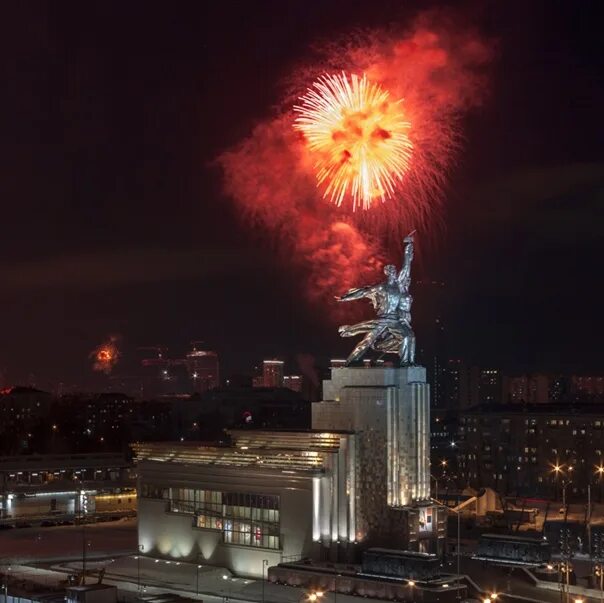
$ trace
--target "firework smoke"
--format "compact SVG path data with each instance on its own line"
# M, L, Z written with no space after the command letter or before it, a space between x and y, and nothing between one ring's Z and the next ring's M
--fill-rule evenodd
M427 13L420 16L406 33L387 31L362 32L341 42L330 43L318 49L316 61L296 67L278 114L257 125L249 137L220 156L218 161L223 170L225 192L237 202L247 218L281 238L283 251L309 273L309 296L327 299L349 287L379 278L379 269L386 257L395 255L386 248L386 242L396 240L396 251L400 250L402 234L413 229L429 231L437 218L447 174L459 144L459 121L465 112L481 102L486 88L484 71L491 54L477 34L464 31L442 14ZM408 135L412 150L407 171L397 184L394 197L382 203L378 198L368 211L352 213L352 204L343 204L340 209L325 199L317 187L316 159L312 155L308 139L294 127L297 116L293 108L320 77L338 73L356 74L388 91L393 99L404 99L405 118L411 125Z
M120 353L118 345L119 343L120 337L116 335L111 335L108 339L92 351L89 356L93 361L93 371L102 372L109 375L119 359Z

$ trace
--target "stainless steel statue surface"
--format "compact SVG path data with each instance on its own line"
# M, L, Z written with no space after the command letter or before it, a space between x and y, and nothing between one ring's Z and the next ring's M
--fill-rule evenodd
M351 337L366 334L347 359L346 366L360 360L369 349L384 353L398 353L401 366L413 365L415 361L415 336L411 326L411 313L412 297L409 292L411 277L411 265L414 253L413 232L404 239L405 244L403 266L398 274L395 265L385 265L384 270L387 279L380 284L352 289L336 300L341 302L369 298L377 314L377 318L352 325L339 326L339 332L342 337Z

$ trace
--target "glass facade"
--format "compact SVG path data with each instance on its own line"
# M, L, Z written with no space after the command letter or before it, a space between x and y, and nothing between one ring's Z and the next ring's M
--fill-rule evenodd
M151 486L143 486L142 493L143 497L168 499L170 512L195 516L195 527L222 531L223 543L274 549L280 549L280 505L278 496L233 492L226 492L185 488L155 488Z

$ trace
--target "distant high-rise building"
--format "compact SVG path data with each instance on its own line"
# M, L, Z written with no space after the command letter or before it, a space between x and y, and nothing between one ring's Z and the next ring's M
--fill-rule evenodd
M504 402L545 403L553 399L551 389L553 378L549 375L542 373L536 373L510 377L504 379Z
M438 384L436 385L437 395L435 401L434 406L438 408L444 408L457 411L470 405L469 390L469 371L467 365L462 361L458 359L449 359L444 365L435 365L435 375L438 379Z
M214 351L194 349L186 355L185 363L186 363L188 374L193 386L193 391L200 393L213 389L219 386L219 361L218 354Z
M589 397L600 397L604 396L604 377L600 376L582 376L572 375L570 378L571 391L575 394L583 395Z
M141 354L141 375L140 396L143 398L151 398L161 394L165 393L165 386L169 381L170 376L168 355L166 349L160 346L140 347L139 350Z
M470 381L469 392L471 405L484 404L498 404L502 402L503 392L503 378L500 370L493 368L482 368L473 366L470 371Z
M589 490L599 478L596 469L604 465L604 424L600 404L558 402L541 404L503 404L495 407L487 402L461 412L457 442L461 487L468 485L474 488L490 487L502 494L513 494L517 496L546 497L553 501L562 495L562 485L566 479L572 486L565 495L584 502Z
M446 363L440 364L436 362L433 368L435 384L434 408L458 410L484 403L491 404L498 404L502 402L504 395L504 380L500 370L491 368L469 367L462 359L449 359Z
M283 378L283 385L284 387L296 392L301 392L303 384L303 377L300 375L285 375Z
M284 383L284 363L282 360L272 359L263 361L263 387L283 387Z

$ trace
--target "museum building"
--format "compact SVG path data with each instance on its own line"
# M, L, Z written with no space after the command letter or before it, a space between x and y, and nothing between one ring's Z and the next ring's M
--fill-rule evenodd
M324 382L324 401L313 404L311 431L264 430L232 430L230 445L206 445L190 442L154 442L134 444L139 480L139 547L144 555L223 566L242 576L263 576L266 566L304 559L357 562L363 550L374 546L442 555L446 536L446 511L433 504L430 498L429 447L429 390L424 367L333 367L330 379Z

